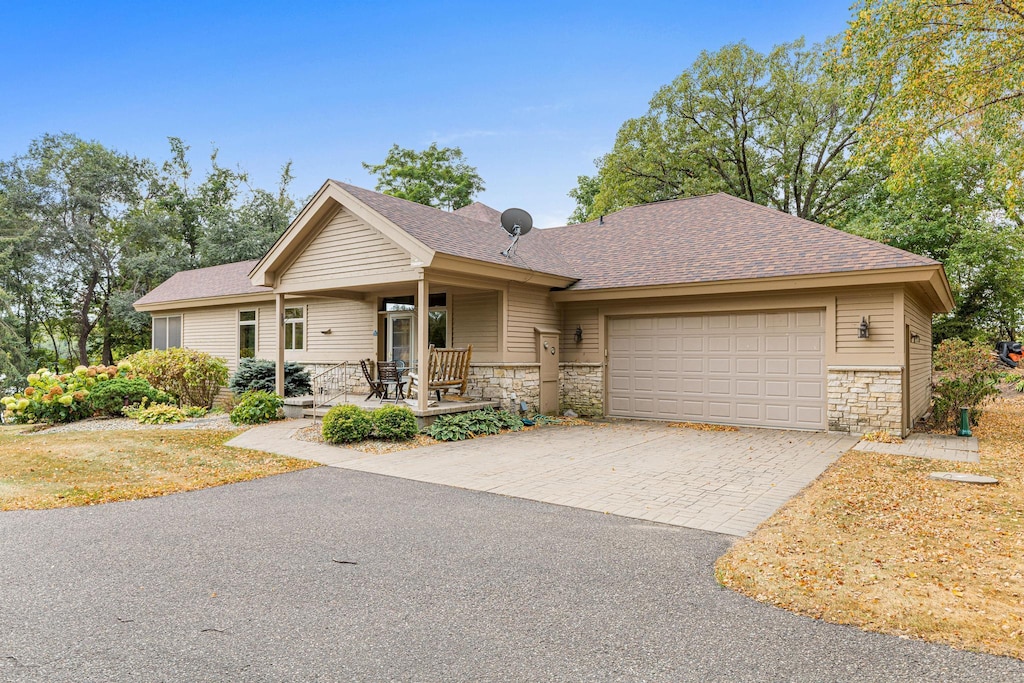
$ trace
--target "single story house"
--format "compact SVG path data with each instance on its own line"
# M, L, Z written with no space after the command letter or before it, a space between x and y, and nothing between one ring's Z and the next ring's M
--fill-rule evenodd
M295 360L317 370L348 361L353 385L361 380L358 359L416 361L427 356L428 346L473 347L470 392L512 406L523 400L535 411L576 410L579 414L859 433L879 429L902 434L930 408L932 314L951 311L954 300L940 263L721 193L631 207L588 223L530 231L508 256L509 237L499 225L499 212L478 203L450 213L329 179L262 259L180 272L137 301L135 308L152 313L154 347L181 345L223 356L233 368L241 356Z

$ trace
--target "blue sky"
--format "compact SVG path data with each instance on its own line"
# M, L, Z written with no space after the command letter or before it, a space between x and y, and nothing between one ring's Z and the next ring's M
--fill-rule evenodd
M167 136L179 136L192 146L194 165L201 168L214 144L220 149L220 162L248 170L256 185L273 186L284 161L293 161L294 194L308 197L328 176L372 189L374 182L359 162L380 162L392 144L420 149L432 143L461 147L488 187L479 199L499 210L517 205L531 212L538 226L562 224L575 205L567 195L578 175L593 172L593 159L609 150L621 123L644 112L653 93L689 66L700 52L741 40L760 50L804 36L811 43L842 32L850 15L849 0L805 0L709 2L602 1L578 2L216 2L53 2L0 3L5 49L0 81L0 159L23 153L31 140L47 132L70 132L158 162L167 157Z

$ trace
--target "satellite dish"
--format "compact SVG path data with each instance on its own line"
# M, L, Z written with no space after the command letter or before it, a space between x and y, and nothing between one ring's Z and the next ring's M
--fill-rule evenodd
M501 215L501 225L510 236L515 237L527 234L531 230L533 225L532 218L529 213L524 210L516 208L511 208L504 211Z

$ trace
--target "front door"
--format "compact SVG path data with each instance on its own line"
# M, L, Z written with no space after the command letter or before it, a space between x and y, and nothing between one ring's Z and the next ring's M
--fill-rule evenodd
M415 360L415 311L392 311L387 314L387 338L386 347L387 361L402 361L406 367L412 367Z
M557 331L538 331L538 354L540 365L540 412L544 414L556 414L559 407L559 363L558 346L560 335Z

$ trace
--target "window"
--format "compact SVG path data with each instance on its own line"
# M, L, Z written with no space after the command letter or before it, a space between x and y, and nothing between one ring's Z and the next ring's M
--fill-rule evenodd
M255 310L239 311L239 358L251 358L255 356L256 352L256 338L257 334L256 319L257 314Z
M284 332L285 344L285 350L302 350L304 347L304 307L287 307L285 310Z
M443 308L431 309L428 313L429 332L428 337L428 343L432 345L436 348L446 348L448 345L448 322L447 309Z
M182 316L162 316L158 317L154 316L152 320L152 349L165 350L169 348L181 347L182 343Z

